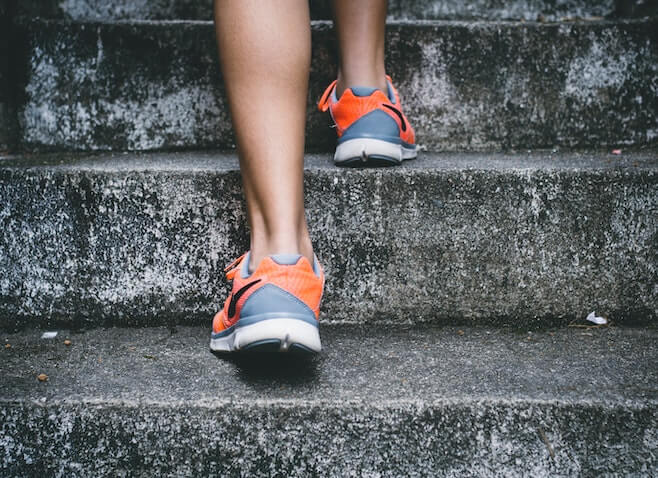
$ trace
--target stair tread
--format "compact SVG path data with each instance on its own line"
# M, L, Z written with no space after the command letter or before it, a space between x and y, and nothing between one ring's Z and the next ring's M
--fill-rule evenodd
M56 339L42 339L40 329L2 335L11 348L2 350L3 382L0 401L45 404L52 403L114 403L118 406L136 406L144 402L176 407L210 407L229 402L239 406L293 405L297 406L350 407L410 406L442 403L535 401L610 407L655 407L658 403L657 330L613 327L590 329L564 327L530 332L496 328L473 327L459 328L323 326L323 353L312 359L250 355L233 358L218 358L208 350L209 327L176 327L94 329L85 331L60 331ZM47 383L36 380L39 373L48 374ZM73 342L69 347L63 344L65 337Z
M508 171L519 170L603 170L618 169L642 171L658 169L658 148L624 151L619 155L606 151L581 151L487 152L438 152L420 151L418 159L406 161L399 167L358 169L340 168L333 165L331 154L305 154L305 168L309 170L332 170L339 174L402 174L425 170L448 171L476 169ZM237 154L233 152L203 151L131 153L126 152L82 153L0 154L0 170L23 169L119 172L138 171L179 171L183 172L208 171L234 171L239 169Z
M656 23L656 17L642 17L640 18L604 18L546 21L532 21L512 19L449 19L445 18L435 19L390 19L386 21L387 26L414 28L420 28L454 26L463 26L489 28L501 25L506 26L512 25L527 28L548 28L553 29L556 25L573 26L589 26L596 29L596 26ZM188 26L214 26L214 21L202 19L108 19L80 18L69 19L59 18L38 18L20 17L14 21L20 25L34 24L72 26L101 26L105 25L157 27ZM320 19L309 22L312 28L322 30L333 27L333 21Z

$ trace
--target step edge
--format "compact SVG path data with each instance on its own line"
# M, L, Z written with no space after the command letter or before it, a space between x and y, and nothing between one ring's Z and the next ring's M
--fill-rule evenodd
M607 18L592 20L582 19L559 21L491 20L475 19L471 20L457 19L395 19L386 21L386 27L413 27L422 28L457 27L463 28L513 26L528 28L552 28L562 26L603 26L626 25L638 25L654 23L658 23L658 16L653 16L636 18ZM155 27L188 26L202 26L209 27L214 25L214 20L176 19L159 20L139 19L132 19L104 20L91 18L87 19L69 19L19 16L14 18L14 24L23 27L32 25L59 26L86 26L90 27L109 26L146 26ZM333 20L310 20L311 29L325 30L333 28Z
M594 409L611 409L618 408L638 410L654 410L658 415L658 398L649 398L639 399L624 397L613 398L607 397L605 401L598 401L590 398L576 399L554 399L493 397L447 397L424 399L398 399L370 401L366 399L349 399L345 400L302 398L297 399L277 398L267 399L248 397L242 402L237 396L230 399L181 400L166 401L142 399L138 400L92 398L50 399L42 400L11 398L0 398L0 407L29 407L40 408L59 407L63 408L84 406L93 408L116 407L131 409L147 407L152 408L172 408L181 407L185 409L196 408L201 410L229 406L233 409L297 409L301 408L311 410L320 408L333 410L376 409L386 410L391 409L418 408L422 409L455 407L460 408L478 407L517 406L533 407L540 406L567 408L576 406Z

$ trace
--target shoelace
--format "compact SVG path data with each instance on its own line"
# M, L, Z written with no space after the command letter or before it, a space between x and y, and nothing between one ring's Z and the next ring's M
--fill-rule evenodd
M328 111L329 105L329 99L331 94L337 83L337 80L334 80L326 89L318 102L318 107L319 111L324 112Z
M232 280L239 269L240 264L247 254L247 251L240 256L225 267L224 270L225 275L228 280Z
M322 112L326 112L329 108L330 104L329 100L334 89L337 83L337 79L332 81L329 85L325 90L318 102L318 110ZM386 75L387 82L390 86L393 83L391 77L388 75ZM397 93L393 93L396 95L395 102L399 107L399 98L397 97ZM393 89L394 92L396 91Z

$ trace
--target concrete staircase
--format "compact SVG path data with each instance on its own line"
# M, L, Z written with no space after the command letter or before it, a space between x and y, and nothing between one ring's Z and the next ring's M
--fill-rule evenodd
M425 150L417 160L395 169L347 170L334 168L330 159L334 138L326 117L315 112L313 102L336 73L328 2L312 2L314 46L307 128L306 194L312 237L329 276L322 313L324 352L316 359L240 357L220 360L207 351L210 317L227 295L221 269L248 246L239 173L214 43L210 0L25 1L1 3L0 125L0 326L5 344L0 351L0 475L11 476L658 476L658 360L656 322L658 315L658 6L655 1L536 0L532 2L391 0L387 63ZM592 309L612 320L613 327L585 328L584 318ZM41 339L43 330L59 330L56 339Z
M519 333L506 329L458 328L364 327L350 325L323 329L324 352L310 363L288 358L216 360L208 351L208 327L97 329L81 332L60 332L61 339L45 343L33 329L10 335L11 353L2 352L13 399L2 401L3 476L34 476L37 470L48 476L359 476L655 476L656 426L655 388L657 369L643 364L655 353L657 331L620 328L601 329L589 332L573 329ZM35 375L48 371L48 382L36 382ZM73 342L68 348L61 343L65 336Z

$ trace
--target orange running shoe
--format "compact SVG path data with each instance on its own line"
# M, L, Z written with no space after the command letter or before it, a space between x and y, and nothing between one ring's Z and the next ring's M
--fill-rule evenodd
M336 80L328 86L318 103L318 109L323 112L329 110L336 127L338 138L334 160L335 164L343 166L388 166L400 164L403 160L416 158L417 154L414 131L402 111L399 96L392 84L391 78L387 75L388 96L378 89L369 87L352 87L345 90L339 99L336 95Z
M313 265L302 255L280 254L265 257L252 274L248 272L249 256L248 252L236 260L225 269L227 279L233 280L232 291L221 311L214 316L210 345L211 351L228 352L243 350L273 352L277 351L308 352L316 353L321 350L318 318L324 283L324 273L316 258Z

